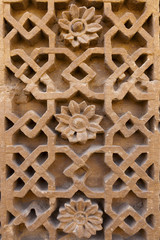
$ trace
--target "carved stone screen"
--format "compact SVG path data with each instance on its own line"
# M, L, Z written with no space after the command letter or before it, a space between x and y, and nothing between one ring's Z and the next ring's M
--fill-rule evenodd
M159 183L159 170L160 90L159 11L159 0L96 0L90 1L70 0L0 0L0 89L1 93L0 104L1 134L0 138L1 156L0 168L1 174L1 203L0 207L1 235L1 240L156 240L160 240Z

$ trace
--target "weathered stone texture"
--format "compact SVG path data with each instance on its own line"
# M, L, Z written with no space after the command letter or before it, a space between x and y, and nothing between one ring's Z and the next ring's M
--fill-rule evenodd
M159 0L97 0L89 1L72 0L0 0L0 87L1 97L0 106L1 136L0 140L1 152L1 200L0 211L2 240L100 240L160 240L159 185L159 136L160 122L159 118L160 94L159 27Z

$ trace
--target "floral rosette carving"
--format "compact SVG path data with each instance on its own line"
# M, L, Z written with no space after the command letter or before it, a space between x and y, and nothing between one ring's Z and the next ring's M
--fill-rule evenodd
M58 126L56 128L57 131L61 132L62 137L69 140L69 142L74 143L79 142L84 144L88 139L94 139L96 138L96 134L104 131L102 127L98 124L102 121L102 116L95 114L95 105L87 105L85 101L79 104L73 100L70 102L68 107L64 106L61 107L61 114L57 114L55 115L57 119L59 122Z
M91 236L96 234L96 232L102 230L102 221L103 223L102 216L103 212L99 210L99 208L97 204L92 204L90 200L84 200L80 198L77 201L71 200L70 203L66 203L59 211L58 220L60 221L59 228L63 230L66 233L71 233L75 235L76 237L81 238L90 238Z
M66 42L71 44L74 48L78 47L81 45L89 45L90 42L97 39L98 37L97 31L98 33L102 28L103 27L99 24L103 16L99 15L95 15L95 9L96 8L92 7L88 9L85 7L78 7L74 4L71 4L69 11L64 11L62 14L62 19L58 19L60 20L58 22L62 30L61 36Z

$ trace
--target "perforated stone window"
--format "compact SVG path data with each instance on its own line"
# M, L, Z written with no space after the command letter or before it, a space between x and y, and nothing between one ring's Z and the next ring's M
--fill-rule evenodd
M160 240L159 186L160 102L160 93L159 6L158 0L8 0L0 0L0 88L1 96L0 100L1 121L0 128L1 166L0 170L1 180L1 203L0 207L1 235L0 239L5 240L154 240Z

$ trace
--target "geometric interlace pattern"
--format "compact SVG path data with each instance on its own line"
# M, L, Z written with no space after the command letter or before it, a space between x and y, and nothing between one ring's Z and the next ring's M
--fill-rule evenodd
M159 45L159 0L95 0L91 1L67 0L5 0L0 5L1 41L0 45L1 97L1 189L1 240L74 240L78 239L105 240L160 240L159 222L160 217L159 208L159 122L160 94Z

